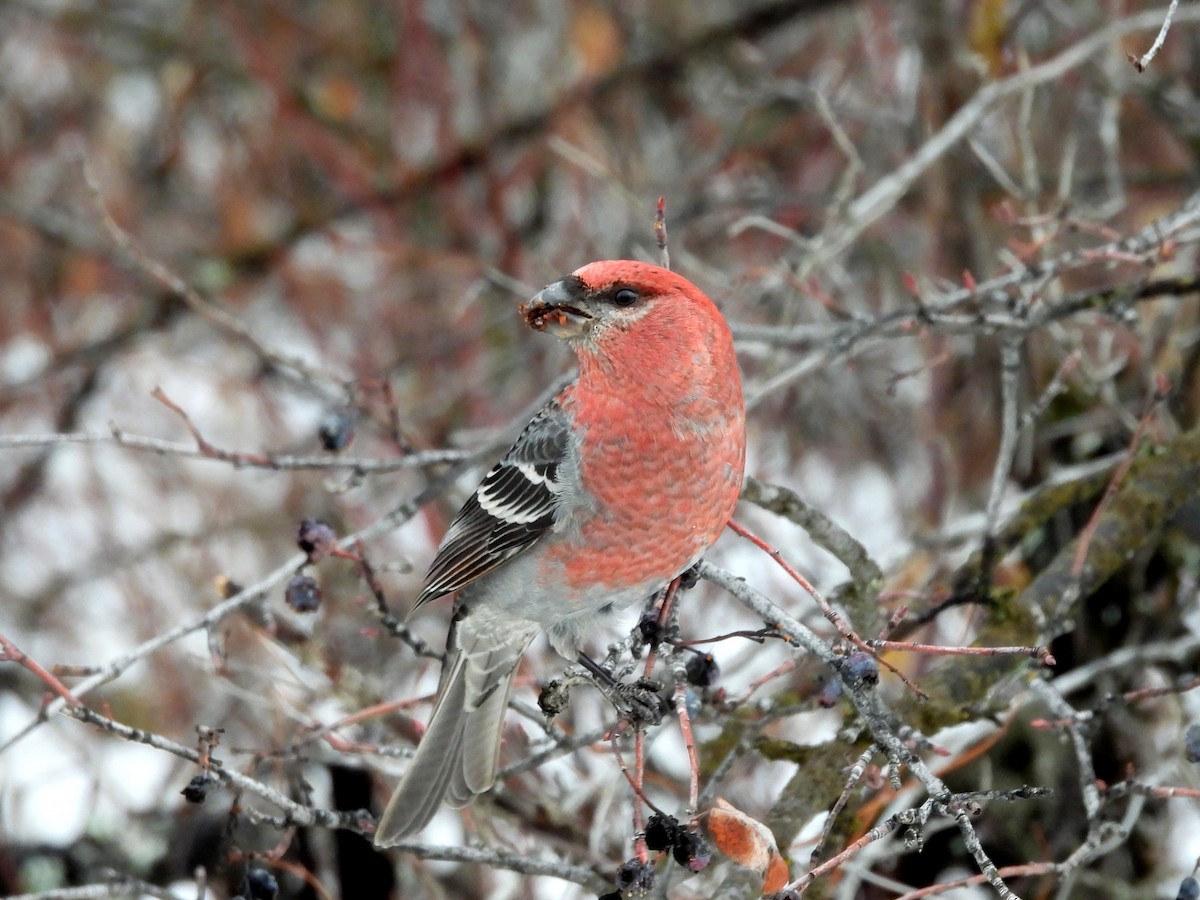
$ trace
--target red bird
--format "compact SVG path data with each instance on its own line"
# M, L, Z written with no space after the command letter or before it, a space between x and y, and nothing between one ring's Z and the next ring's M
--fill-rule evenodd
M438 550L415 607L458 590L459 618L452 635L442 684L427 731L379 823L374 844L389 847L425 827L442 801L461 808L494 784L504 715L516 666L535 635L544 628L554 649L569 660L579 659L582 645L610 613L646 600L699 560L725 527L739 496L745 460L744 402L731 334L720 312L703 292L678 274L653 265L631 261L592 262L544 289L520 309L531 327L564 339L578 355L579 376L535 416L507 454L493 467L453 521Z

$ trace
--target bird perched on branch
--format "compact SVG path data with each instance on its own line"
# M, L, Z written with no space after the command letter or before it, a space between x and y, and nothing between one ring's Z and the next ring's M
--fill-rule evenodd
M633 261L593 262L545 288L520 309L530 327L566 340L578 356L579 376L534 416L509 452L491 469L453 521L438 550L414 609L436 598L458 591L458 613L438 696L426 733L379 823L374 843L388 847L425 827L443 800L460 808L494 784L501 731L515 668L534 636L544 628L555 651L574 661L607 614L646 600L699 560L727 524L740 492L745 456L744 402L730 330L717 308L699 288L668 269Z

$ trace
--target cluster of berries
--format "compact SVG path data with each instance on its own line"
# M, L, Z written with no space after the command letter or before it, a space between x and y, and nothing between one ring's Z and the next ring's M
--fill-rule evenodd
M698 872L707 867L711 859L711 848L703 835L682 825L674 816L655 814L648 820L644 835L647 850L663 854L670 852L675 862L693 872ZM624 897L643 895L653 889L655 869L653 863L634 858L623 863L619 868L614 879L616 890L601 896L600 900L620 900Z

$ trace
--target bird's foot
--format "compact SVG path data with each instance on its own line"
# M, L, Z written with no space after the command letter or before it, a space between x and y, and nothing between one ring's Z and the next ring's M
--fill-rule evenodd
M579 663L593 675L593 683L609 700L621 715L636 727L646 727L660 724L670 710L670 704L661 694L664 686L660 683L645 676L630 684L619 681L608 671L584 654L580 654Z
M667 699L662 695L663 687L661 683L649 678L644 677L631 684L625 683L616 683L610 686L601 688L622 717L628 720L635 728L655 726L661 723L670 710L670 705Z

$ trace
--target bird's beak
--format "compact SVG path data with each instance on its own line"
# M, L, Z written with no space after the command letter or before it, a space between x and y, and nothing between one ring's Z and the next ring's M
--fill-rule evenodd
M547 332L564 339L582 336L592 316L579 307L581 298L563 282L559 281L547 286L530 300L518 308L530 328Z

